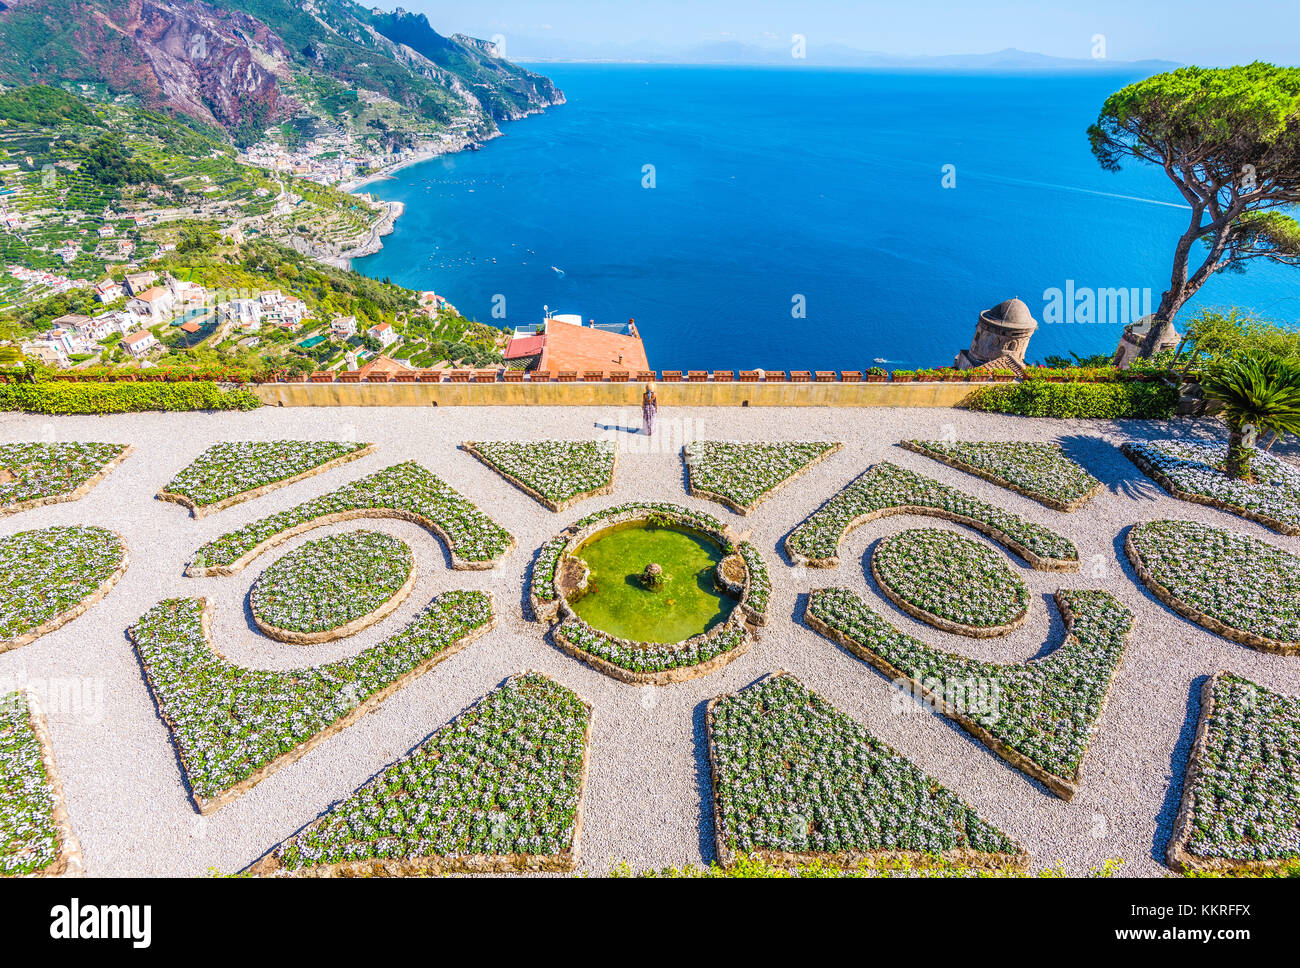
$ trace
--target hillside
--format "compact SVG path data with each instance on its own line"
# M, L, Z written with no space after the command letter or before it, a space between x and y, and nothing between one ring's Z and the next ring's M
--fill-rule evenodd
M550 80L495 57L489 44L469 38L439 36L422 14L379 12L345 0L18 0L9 0L0 6L0 83L75 85L116 98L125 97L145 108L179 113L224 130L237 145L253 144L271 124L304 122L311 138L313 123L363 128L367 106L378 104L385 108L382 131L397 145L453 128L479 138L495 134L498 121L518 118L564 100Z

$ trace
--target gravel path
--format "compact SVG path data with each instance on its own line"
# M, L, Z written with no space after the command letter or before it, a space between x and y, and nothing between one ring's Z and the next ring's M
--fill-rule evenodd
M550 675L594 704L595 718L582 850L582 869L601 874L622 860L636 869L713 859L713 836L703 718L706 701L784 667L973 804L981 815L1026 845L1036 867L1061 863L1073 873L1122 857L1128 874L1158 875L1178 804L1204 676L1225 668L1282 692L1300 693L1300 659L1262 654L1219 638L1175 615L1143 590L1124 559L1120 534L1131 524L1161 516L1197 520L1245 532L1300 553L1300 542L1215 510L1169 499L1113 446L1123 440L1169 436L1167 425L1029 420L938 409L710 409L661 411L655 444L625 432L640 423L632 409L449 408L268 408L249 414L142 414L105 417L0 416L0 440L96 440L134 443L137 452L84 499L0 518L2 534L55 524L100 524L124 534L133 564L106 600L62 629L0 657L0 687L29 682L42 697L88 875L193 875L240 870L514 673L531 668ZM168 731L159 719L125 629L163 597L205 595L215 605L215 640L232 662L286 669L351 655L399 629L436 594L447 588L492 589L500 610L500 628L392 697L384 706L207 819L196 814L182 780ZM596 508L635 499L667 500L701 508L747 532L767 557L773 579L772 622L747 655L704 679L658 689L623 685L559 653L523 614L524 577L536 549L564 525ZM993 755L947 720L916 708L903 713L884 677L799 622L809 588L846 584L907 632L951 651L1002 662L1043 654L1059 641L1063 625L1049 597L1057 587L1101 587L1115 594L1137 614L1136 628L1085 766L1081 792L1068 805ZM938 632L907 617L881 597L867 577L864 557L879 538L916 525L959 526L903 516L865 525L849 537L835 572L789 567L778 549L789 530L868 465L893 460L1058 530L1076 541L1084 564L1081 574L1054 575L1015 567L1034 593L1030 621L1006 638L981 641ZM195 549L218 534L408 458L418 460L469 496L518 538L519 547L493 572L451 572L443 547L421 528L396 521L350 522L296 537L228 578L186 579L181 571ZM409 542L421 576L411 597L390 617L349 640L311 647L274 643L255 631L246 608L248 588L266 566L310 539L361 527L388 532ZM181 507L153 499L161 486L214 441L277 438L367 440L380 444L376 454L196 522ZM903 437L1061 441L1107 488L1081 511L1066 515L893 445ZM746 518L685 495L679 447L690 437L761 440L829 438L846 446ZM464 439L585 438L617 435L621 448L616 492L554 515L455 446ZM1181 422L1180 435L1214 438L1215 424Z

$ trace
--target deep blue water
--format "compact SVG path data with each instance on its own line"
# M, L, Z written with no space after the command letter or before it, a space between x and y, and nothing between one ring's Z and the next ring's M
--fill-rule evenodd
M1138 78L1124 75L1007 76L639 66L545 65L570 103L505 127L506 134L482 148L414 166L363 190L406 203L406 212L380 253L353 263L367 275L445 294L466 316L513 325L540 322L543 305L607 323L636 318L654 368L861 368L882 357L895 366L946 365L969 341L979 311L1013 295L1023 298L1042 322L1049 287L1149 288L1156 303L1167 282L1173 244L1190 215L1161 171L1134 167L1115 175L1102 170L1090 153L1085 132L1108 93ZM1300 290L1285 268L1262 263L1243 275L1215 276L1185 313L1205 305L1243 305L1277 320L1300 319ZM1111 352L1123 325L1059 323L1040 326L1028 354ZM944 165L956 166L956 188L941 187ZM655 165L655 188L642 188L644 165ZM796 294L805 298L807 318L791 317ZM497 295L504 297L505 319L492 316Z

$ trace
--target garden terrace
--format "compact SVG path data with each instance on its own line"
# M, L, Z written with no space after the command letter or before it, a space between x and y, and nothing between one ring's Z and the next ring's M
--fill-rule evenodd
M732 866L741 857L787 866L819 860L848 866L866 861L946 862L981 867L1027 866L1028 856L1022 847L976 814L973 808L788 673L776 673L740 691L714 699L707 705L707 721L718 856L723 866Z
M268 671L240 667L224 659L210 644L211 613L203 599L172 599L156 605L129 630L161 717L171 731L182 769L199 813L209 813L228 803L384 702L389 696L496 626L491 595L474 591L450 591L438 597L401 631L352 658L296 670Z
M1300 652L1300 557L1250 536L1188 521L1158 520L1133 527L1125 540L1125 551L1140 579L1159 600L1186 618L1222 636L1251 647L1290 656Z
M590 497L613 493L617 451L610 441L580 441L544 440L539 441L465 441L462 448L547 508L557 512Z
M536 621L558 621L551 635L557 646L568 654L621 681L639 685L663 685L707 675L745 653L751 644L750 626L764 624L771 583L756 547L737 547L725 526L710 516L669 504L629 504L606 509L581 519L543 547L532 569L530 604ZM583 549L630 529L642 529L651 537L659 528L670 534L681 532L684 540L716 545L719 561L741 570L737 580L717 579L729 592L712 596L720 601L716 614L686 638L672 642L648 640L650 632L631 640L593 617L591 608L574 606L587 591L592 572L579 555ZM616 611L622 616L637 615L641 600L675 609L675 599L659 597L672 593L671 586L661 593L634 588L632 578L623 579L622 573L640 573L647 563L638 559L614 566L609 594L641 597ZM705 572L688 571L680 576L680 595L693 595L692 602L705 594L692 583L705 583ZM737 595L732 607L726 594Z
M842 448L841 443L820 441L810 442L750 443L719 441L691 441L682 450L688 477L688 492L693 496L717 502L742 515L749 514L787 483Z
M1300 772L1300 698L1275 693L1233 674L1223 671L1207 679L1201 691L1201 714L1184 784L1183 799L1166 855L1171 866L1184 871L1257 872L1300 862L1300 792L1295 781Z
M586 778L592 711L577 695L540 673L528 672L512 677L418 747L252 866L253 874L285 873L314 876L425 875L451 872L568 871L575 869L581 846L582 802Z
M60 780L54 765L51 743L43 716L28 693L20 691L0 695L0 876L54 876L81 872L80 848L67 816Z
M1064 455L1059 444L1028 442L953 442L930 440L903 440L900 446L1013 491L1055 510L1066 512L1078 510L1102 490L1103 485L1082 467Z
M363 518L397 518L417 523L445 541L454 569L480 570L490 568L516 545L514 538L458 492L417 463L409 462L392 466L288 510L266 517L222 536L200 548L185 573L193 577L234 574L266 550L298 534L339 521Z
M0 652L25 645L75 619L103 598L124 575L128 566L127 548L119 535L99 527L57 526L0 537Z
M871 554L870 571L886 597L906 613L944 631L979 638L1002 636L1021 626L1029 615L1030 595L1025 583L1018 578L1001 556L983 544L948 530L938 529L912 529L882 540Z
M30 443L0 444L0 515L15 513L49 504L76 500L85 495L132 452L130 445L103 443Z
M1227 453L1226 445L1214 446L1173 441L1125 443L1121 449L1142 471L1173 496L1182 500L1205 505L1255 521L1281 534L1300 535L1300 470L1277 457L1257 451L1252 458L1254 482L1232 479L1224 470Z
M384 533L358 531L307 542L266 569L250 590L250 607L256 626L272 639L299 644L312 644L346 637L380 621L407 599L418 577L414 557L408 544Z
M916 691L993 751L1064 799L1070 800L1079 788L1084 757L1105 704L1133 622L1133 613L1107 592L1059 590L1055 597L1068 629L1065 643L1043 658L1015 664L983 662L936 649L897 630L848 589L832 588L812 591L804 614L808 625L872 665L892 680L907 680Z
M173 478L158 495L159 499L184 505L197 518L261 496L277 488L289 485L367 455L375 449L372 444L317 441L276 440L266 441L223 442L212 446Z
M1079 555L1073 542L1043 526L1035 524L932 479L890 463L880 463L863 473L791 532L784 544L792 563L827 568L839 566L838 545L848 533L859 526L882 517L901 514L927 515L967 525L1009 548L1035 569L1050 571L1078 571Z

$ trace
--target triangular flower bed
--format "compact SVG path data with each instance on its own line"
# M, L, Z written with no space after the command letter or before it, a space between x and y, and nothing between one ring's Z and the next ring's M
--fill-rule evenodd
M255 498L367 455L375 449L374 444L321 441L275 440L260 441L222 442L210 447L172 479L156 497L188 507L193 517L198 518Z
M571 871L578 863L592 710L577 695L540 673L528 672L512 677L461 715L252 866L250 873L319 876L416 875L454 872Z
M50 504L76 500L85 495L132 452L132 445L87 442L23 442L0 445L0 515L10 514Z
M496 621L490 593L454 590L441 595L397 634L349 659L307 668L273 671L244 668L227 661L210 643L210 613L203 599L172 599L155 606L129 631L162 718L170 728L198 812L209 813L237 798L274 772L290 764L385 701L391 695L492 628Z
M934 480L891 463L881 463L864 472L791 532L784 544L792 563L831 568L839 565L838 545L854 528L881 517L904 514L931 516L967 525L1010 549L1034 569L1049 571L1079 571L1078 550L1070 539Z
M712 700L706 707L719 862L730 867L741 854L787 867L820 859L842 867L868 861L944 861L970 867L1025 867L1029 858L1022 847L976 814L972 807L789 674L777 672L740 691Z
M44 717L31 694L19 691L0 695L0 876L55 876L80 873L82 864L79 844L69 822Z
M462 448L550 510L557 512L592 496L607 495L613 493L616 462L616 451L612 442L603 440L574 441L566 440L541 440L537 441L463 441Z
M1021 663L999 664L971 659L934 648L899 631L847 588L813 590L804 615L808 625L874 666L891 680L906 680L914 691L1008 762L1039 781L1063 799L1070 800L1081 783L1082 762L1104 707L1133 623L1133 614L1108 592L1059 590L1055 596L1068 630L1065 643L1045 657Z
M1186 871L1259 871L1300 863L1300 791L1296 779L1300 774L1300 697L1278 694L1225 671L1208 678L1201 693L1201 714L1185 780L1182 803L1166 856L1171 866Z
M417 523L442 539L448 547L453 568L479 570L490 568L515 547L515 539L469 500L415 461L397 464L300 505L256 521L221 536L199 549L185 573L193 578L235 574L264 551L306 531L337 522L365 518L396 518Z
M1034 442L994 442L903 440L900 446L1013 491L1055 510L1067 512L1079 509L1103 489L1103 484L1077 463L1065 456L1059 444Z
M683 448L683 459L688 473L688 492L693 496L717 502L742 515L749 514L774 493L819 462L839 451L843 445L837 442L761 442L693 441Z

